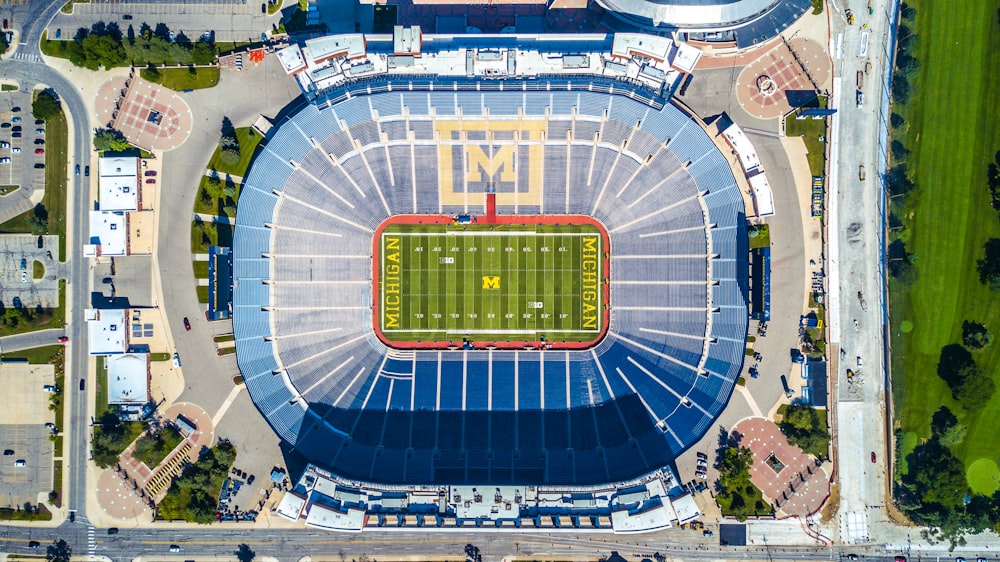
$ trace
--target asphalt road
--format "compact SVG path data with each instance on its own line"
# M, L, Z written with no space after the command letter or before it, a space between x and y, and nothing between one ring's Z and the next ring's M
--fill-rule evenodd
M65 336L66 330L62 329L49 329L14 335L0 337L0 353L4 353L44 346L56 344L59 337Z
M17 50L30 56L26 59L10 59L0 62L0 74L18 82L24 90L31 90L37 84L43 84L57 92L62 102L64 110L71 118L75 145L70 147L68 167L89 160L91 148L91 129L87 110L82 98L80 89L54 70L35 60L40 60L39 44L41 31L63 4L60 0L47 2L37 1L13 8L26 10L17 14L16 22L21 32L21 43ZM86 377L88 370L87 335L84 311L88 302L87 263L82 254L82 246L87 230L86 210L88 206L89 191L83 177L68 173L68 190L71 196L67 210L68 217L66 270L68 282L68 307L66 335L70 337L66 367L67 375L74 379ZM64 464L69 486L63 489L64 502L70 510L78 511L77 521L84 521L86 509L86 464L89 447L88 441L89 419L87 403L77 391L68 392L68 411L65 417L68 458Z

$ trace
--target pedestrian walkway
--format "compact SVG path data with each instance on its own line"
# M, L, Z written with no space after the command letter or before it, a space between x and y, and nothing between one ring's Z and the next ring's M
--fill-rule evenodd
M12 58L18 60L24 60L34 62L42 62L41 57L37 54L19 51L13 54Z
M222 215L217 215L202 213L195 213L195 217L205 222L221 224L235 224L235 218Z

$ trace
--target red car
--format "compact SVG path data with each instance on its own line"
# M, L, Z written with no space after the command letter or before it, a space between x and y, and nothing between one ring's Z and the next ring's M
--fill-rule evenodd
M60 343L64 343L68 342L69 338L66 336L60 336L57 341Z
M37 155L41 155L45 153L44 149L38 148L39 149L35 149L34 153Z
M183 323L186 330L186 331L190 331L191 329L191 325L188 318L184 316L183 320Z
M876 463L876 454L875 452L871 452L871 461L872 463Z
M155 184L156 182L156 180L151 178L150 179L146 179L145 183L148 184Z

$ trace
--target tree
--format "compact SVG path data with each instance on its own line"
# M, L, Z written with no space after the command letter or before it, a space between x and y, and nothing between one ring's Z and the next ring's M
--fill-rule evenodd
M957 388L953 390L953 397L958 400L967 411L975 411L980 409L988 403L995 391L995 383L976 366L966 377L962 384Z
M234 552L239 562L249 562L253 561L255 557L255 553L248 544L242 542Z
M991 238L984 244L984 258L977 260L977 268L981 283L986 284L992 291L1000 291L1000 238Z
M84 67L95 71L102 66L106 69L123 64L126 60L126 53L120 38L116 39L110 35L101 35L89 34L81 43L85 60Z
M198 41L193 45L191 53L191 60L194 65L208 65L215 61L215 49L214 44L209 41Z
M112 129L96 129L94 139L94 146L97 151L113 151L117 152L121 151L128 150L131 146L120 131Z
M992 335L988 330L986 326L978 322L970 321L963 321L962 334L963 343L967 348L975 350L980 350L990 346L992 342Z
M946 406L942 406L932 415L931 425L932 437L939 440L942 445L949 446L955 445L963 440L966 432L966 428Z
M46 553L46 560L53 562L69 562L72 555L72 550L69 544L64 539L60 539L53 542L51 545L47 546Z
M799 447L805 452L820 458L826 458L828 454L830 435L821 420L819 410L806 405L789 405L786 409L779 427L789 440L789 442Z
M970 352L959 344L950 344L943 347L940 353L939 360L937 367L937 373L948 385L953 391L963 383L966 377L970 374L969 369L975 369L975 362Z
M907 459L909 471L905 479L907 484L912 487L926 509L927 504L934 504L945 510L960 509L969 490L965 477L964 464L935 438L917 446Z
M32 114L37 119L48 120L58 115L61 111L61 105L59 99L53 91L47 89L38 93L32 104Z
M236 138L235 129L231 121L228 116L224 116L222 120L221 129L221 136L226 137L231 137Z
M901 127L905 124L905 120L900 114L893 112L890 116L890 123L893 128L897 129Z

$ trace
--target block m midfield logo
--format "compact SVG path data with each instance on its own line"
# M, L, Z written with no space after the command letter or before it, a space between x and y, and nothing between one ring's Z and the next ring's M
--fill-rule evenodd
M461 120L435 120L434 125L438 134L439 188L442 205L481 205L485 203L485 196L488 186L492 186L497 194L497 205L539 205L542 197L543 141L546 124L543 120L491 121L484 119L465 119ZM518 174L518 164L527 155L527 174ZM468 136L474 136L484 140L469 140Z

